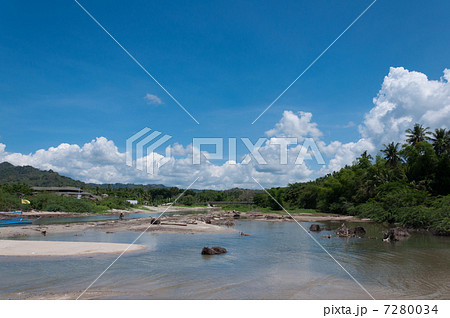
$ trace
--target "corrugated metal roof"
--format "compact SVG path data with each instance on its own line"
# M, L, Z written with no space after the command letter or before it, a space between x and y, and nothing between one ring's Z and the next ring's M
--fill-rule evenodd
M32 187L33 190L38 191L83 191L79 188L73 187Z

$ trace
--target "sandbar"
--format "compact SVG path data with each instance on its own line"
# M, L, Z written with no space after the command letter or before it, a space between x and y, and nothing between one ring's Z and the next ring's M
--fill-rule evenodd
M83 256L95 254L108 254L121 253L126 250L127 253L146 249L147 247L143 245L136 245L112 243L79 242L53 241L34 241L4 240L0 240L0 256L26 256L30 257L55 256Z

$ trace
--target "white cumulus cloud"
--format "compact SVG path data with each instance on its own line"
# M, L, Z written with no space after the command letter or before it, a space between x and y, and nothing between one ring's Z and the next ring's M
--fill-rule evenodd
M450 69L445 69L443 77L439 80L429 80L425 74L414 71L410 71L401 67L391 67L389 74L385 77L378 95L373 99L374 107L365 116L364 121L359 127L362 137L371 139L378 147L385 143L396 141L400 142L404 141L405 130L412 127L415 123L434 128L448 128L450 120L450 73Z
M277 123L273 129L266 131L266 135L269 137L297 137L299 141L303 141L306 136L309 136L313 138L318 138L322 136L322 132L317 128L317 123L311 122L312 117L312 113L308 112L299 111L297 114L291 111L284 111L281 120Z

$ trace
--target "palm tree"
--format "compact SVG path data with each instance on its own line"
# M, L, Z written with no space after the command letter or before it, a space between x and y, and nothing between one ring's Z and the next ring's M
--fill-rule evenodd
M358 161L360 166L365 167L367 167L371 165L371 160L373 160L373 158L369 153L368 155L367 150L363 152L359 158L357 158Z
M406 137L407 137L406 141L412 145L416 145L417 143L426 141L430 139L429 135L432 134L428 131L429 127L424 127L417 123L415 123L413 129L407 129L405 132L407 133Z
M434 136L430 139L433 141L433 147L437 155L439 156L442 154L450 151L450 131L448 131L444 128L439 128L441 129L435 129L435 132L431 135Z
M385 149L381 150L385 155L384 158L386 159L388 164L392 166L396 166L399 161L400 163L401 159L399 153L399 148L400 144L398 143L391 142L390 144L386 145L384 144Z
M373 157L369 154L368 153L366 149L361 155L361 159L367 160L371 161L369 160L373 160Z

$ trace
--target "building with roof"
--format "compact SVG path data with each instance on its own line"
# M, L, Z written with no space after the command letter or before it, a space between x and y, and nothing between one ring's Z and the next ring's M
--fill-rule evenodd
M69 196L77 198L85 198L95 200L97 200L102 199L98 196L94 195L91 193L85 191L80 188L74 187L32 187L33 191L34 191L33 194L35 194L47 192L63 196Z

